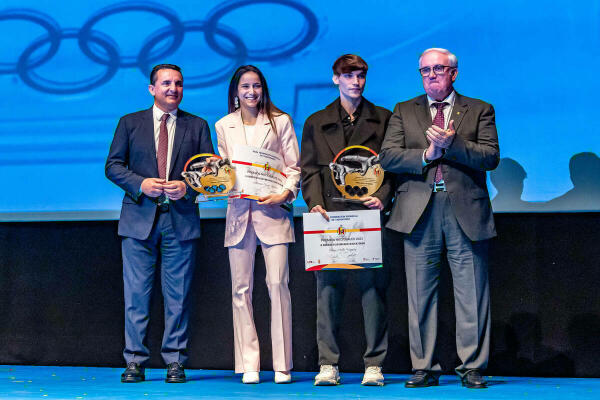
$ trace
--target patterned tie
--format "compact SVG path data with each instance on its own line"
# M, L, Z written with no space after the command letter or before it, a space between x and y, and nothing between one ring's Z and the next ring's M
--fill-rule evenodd
M444 102L436 102L432 104L437 108L436 114L433 120L433 124L441 128L441 129L445 129L445 120L443 110L445 106L450 103ZM441 163L438 163L435 174L434 183L438 183L443 180L442 170L441 167Z
M169 117L169 113L165 113L161 118L159 133L159 140L157 152L157 162L158 166L159 178L166 179L167 153L168 155L168 134L166 122Z

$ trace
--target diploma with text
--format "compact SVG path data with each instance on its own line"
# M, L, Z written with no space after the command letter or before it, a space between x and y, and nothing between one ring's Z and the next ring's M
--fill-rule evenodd
M281 193L287 178L286 174L282 171L284 168L284 164L282 156L275 152L265 149L241 145L234 146L234 153L232 163L236 170L236 180L234 188L236 195L229 196L248 199L257 200L259 197L274 193Z
M314 271L334 269L361 269L382 267L382 244L380 214L379 210L360 210L356 211L328 212L329 222L320 213L303 213L305 260L305 270Z

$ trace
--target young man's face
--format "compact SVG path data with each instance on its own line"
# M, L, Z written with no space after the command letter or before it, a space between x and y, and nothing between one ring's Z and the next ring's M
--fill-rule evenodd
M365 87L366 81L366 73L362 70L356 70L346 73L337 74L333 75L333 81L339 88L340 96L349 99L357 99L361 97Z

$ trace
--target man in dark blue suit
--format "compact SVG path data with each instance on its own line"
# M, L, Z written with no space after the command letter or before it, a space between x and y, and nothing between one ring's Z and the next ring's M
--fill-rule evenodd
M125 191L117 234L122 237L122 245L125 309L125 342L124 357L128 366L121 378L121 382L139 382L145 379L145 365L149 358L146 336L149 313L150 298L157 264L161 265L161 283L165 306L165 325L161 353L168 368L166 382L176 383L186 381L183 365L187 359L187 330L189 315L189 290L193 275L196 239L200 236L199 210L195 200L195 192L186 186L181 174L188 159L197 153L214 153L208 125L203 119L178 109L183 95L183 78L179 66L163 63L154 67L150 75L149 92L154 96L154 105L149 109L125 115L119 121L105 166L106 176Z

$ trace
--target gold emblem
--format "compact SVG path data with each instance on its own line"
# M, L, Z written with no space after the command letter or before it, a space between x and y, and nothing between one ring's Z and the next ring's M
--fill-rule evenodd
M187 162L182 173L182 175L189 186L194 190L202 194L208 199L226 196L234 186L235 182L235 173L234 169L230 164L229 160L224 160L215 154L203 153L191 157Z
M340 152L329 165L331 172L331 176L335 186L345 199L349 199L356 200L363 197L371 195L377 191L383 182L384 176L384 171L379 162L378 154L368 147L355 145L347 147Z

